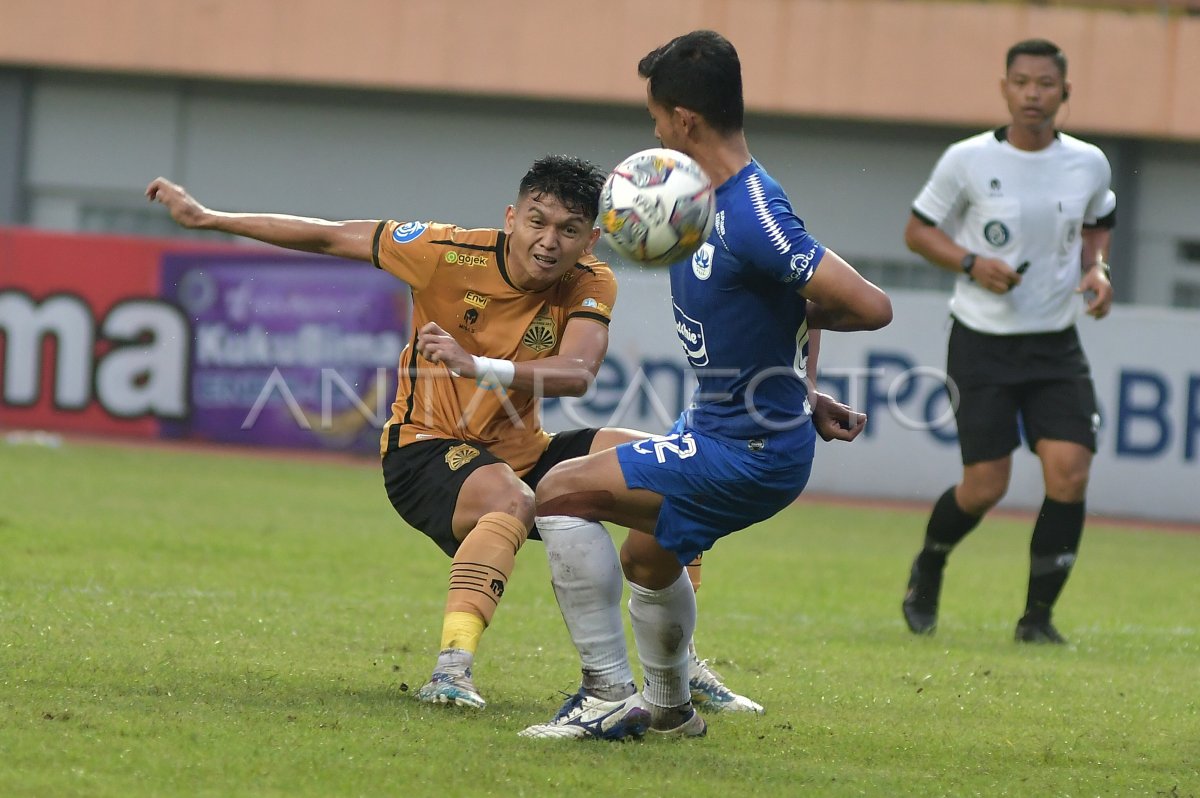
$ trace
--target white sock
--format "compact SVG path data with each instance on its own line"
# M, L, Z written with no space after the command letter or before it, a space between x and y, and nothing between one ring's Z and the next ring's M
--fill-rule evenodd
M688 669L689 646L696 623L696 608L694 592L685 572L681 571L679 579L663 590L649 590L631 582L630 615L645 679L644 699L653 707L669 708L684 705L690 700Z
M472 667L474 654L463 649L448 648L439 652L435 670L441 672L460 674L466 673Z
M618 557L609 533L600 523L567 516L549 516L536 518L536 525L546 549L555 595L571 638L580 655L582 671L582 687L590 694L609 701L626 697L633 682L621 615L620 602L624 582Z

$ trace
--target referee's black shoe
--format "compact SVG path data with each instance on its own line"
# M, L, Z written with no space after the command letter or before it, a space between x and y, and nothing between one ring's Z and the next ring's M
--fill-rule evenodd
M919 569L919 556L913 562L906 592L902 605L902 612L907 625L912 633L920 635L931 635L936 631L938 605L942 580L942 570L938 569L930 571Z
M1016 626L1014 638L1016 642L1027 643L1062 645L1068 643L1051 623L1048 617L1042 618L1031 618L1027 616L1019 620Z

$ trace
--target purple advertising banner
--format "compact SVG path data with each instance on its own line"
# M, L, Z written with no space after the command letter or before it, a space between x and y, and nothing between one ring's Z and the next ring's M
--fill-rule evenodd
M380 429L389 416L395 394L397 362L409 335L411 315L410 292L404 283L363 263L303 255L250 254L203 254L167 255L163 257L162 295L186 312L192 331L189 377L190 390L189 413L185 420L164 423L164 437L253 445L375 451Z

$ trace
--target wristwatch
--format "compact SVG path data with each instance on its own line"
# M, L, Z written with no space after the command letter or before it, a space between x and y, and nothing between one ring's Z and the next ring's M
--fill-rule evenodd
M977 259L977 255L972 252L968 252L961 260L960 264L962 271L968 278L973 280L971 273Z
M1100 267L1106 279L1111 283L1111 271L1108 263L1102 260L1098 260L1095 265Z

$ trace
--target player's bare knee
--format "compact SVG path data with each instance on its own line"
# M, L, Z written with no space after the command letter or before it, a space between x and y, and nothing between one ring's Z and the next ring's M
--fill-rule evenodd
M619 552L622 569L626 579L630 582L652 590L664 589L674 583L682 569L676 558L675 554L661 547L653 535L631 529Z
M556 466L548 471L539 481L535 491L535 500L539 515L560 514L561 513L548 513L543 510L544 506L554 501L567 492L567 482L562 476L562 470Z
M977 516L982 515L992 509L1005 496L1008 486L1008 480L968 480L961 485L956 495L956 499L962 510L968 514Z
M477 485L473 490L465 491L460 500L460 513L456 513L456 521L460 520L469 528L478 523L479 519L489 513L502 513L515 517L527 527L532 527L534 518L535 501L533 492L525 483L518 481L501 484Z
M629 551L629 546L622 546L619 553L621 565L624 577L629 581L636 584L642 584L648 576L647 570L644 565L637 560L635 555Z
M605 491L583 490L569 468L559 466L551 469L539 483L536 490L536 513L543 516L556 515L572 516L592 520L599 518L607 505L612 503L612 495Z
M513 516L526 525L527 529L533 526L536 506L534 493L525 483L519 483L518 487L511 491L507 499L507 510L497 506L496 511L503 512Z
M1089 476L1088 469L1074 469L1061 473L1048 476L1046 483L1046 494L1049 498L1066 503L1077 503L1083 501L1086 495Z

